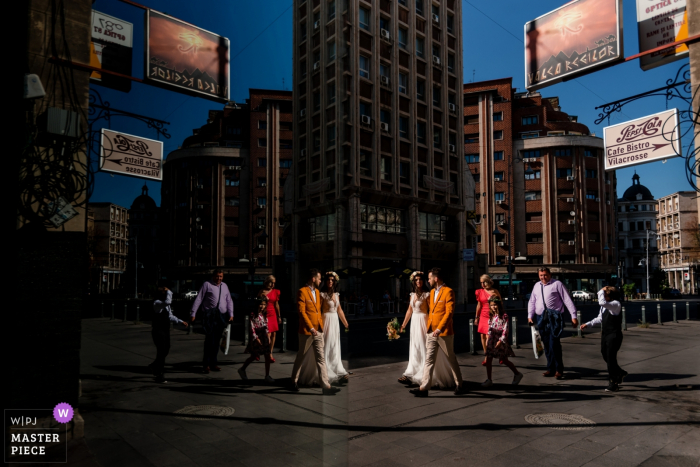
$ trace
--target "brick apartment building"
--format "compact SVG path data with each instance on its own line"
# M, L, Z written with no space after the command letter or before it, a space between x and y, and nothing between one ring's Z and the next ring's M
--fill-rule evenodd
M589 129L572 116L561 111L558 98L543 98L540 93L515 93L511 78L464 84L464 108L465 160L476 182L477 238L478 253L486 255L490 273L496 275L502 287L506 287L508 256L526 258L516 261L515 293L527 293L537 279L537 266L546 265L573 290L582 289L597 290L605 280L610 280L616 268L615 215L615 175L604 171L603 140L590 134Z
M290 248L299 254L293 269L294 282L301 283L300 270L313 266L351 276L341 282L341 291L367 294L374 299L388 289L392 297L403 296L408 291L407 270L443 267L460 303L465 297L466 267L458 253L467 243L461 100L462 66L462 32L461 2L454 0L344 1L294 0L294 18L295 187L293 210L294 230Z
M92 215L93 232L90 240L90 249L92 250L91 275L99 285L97 293L109 293L123 286L123 276L127 267L129 228L129 214L126 208L107 202L89 203L88 208Z
M170 279L177 281L179 289L197 287L217 267L238 277L225 279L231 288L245 293L244 284L250 286L249 267L255 266L254 286L261 285L264 276L273 273L276 262L283 255L282 234L284 228L282 187L292 163L292 92L288 91L250 89L250 95L245 104L228 103L223 110L211 110L206 124L184 140L182 147L168 155L164 168L164 178L162 186L162 205L167 235L167 244L164 262Z
M658 199L657 218L657 232L660 236L659 246L660 258L660 267L666 273L670 287L677 289L684 294L696 294L698 289L697 282L697 266L700 261L700 251L697 207L694 200L699 193L692 191L684 191L674 193Z

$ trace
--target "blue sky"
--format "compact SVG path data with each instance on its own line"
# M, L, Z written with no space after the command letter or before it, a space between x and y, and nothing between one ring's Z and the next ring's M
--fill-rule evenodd
M241 0L187 2L172 0L141 0L142 4L229 38L231 42L231 99L243 102L250 88L292 89L292 0L245 1ZM513 77L513 86L524 92L523 26L526 22L563 5L565 1L540 0L533 2L518 0L500 0L496 2L482 2L462 0L463 14L464 81ZM641 71L637 60L611 67L568 82L554 85L540 91L544 97L558 96L563 111L576 116L597 135L602 136L603 125L593 125L598 113L595 106L664 86L667 79L674 78L679 67L688 62L684 59L646 72ZM165 154L175 150L192 131L205 123L209 109L222 109L222 104L139 83L133 83L131 92L124 93L97 86L93 87L114 107L168 121L171 138L165 141ZM635 168L642 180L656 198L681 190L691 190L686 180L683 159L675 158L664 164L658 162L618 171L618 197L629 187ZM133 76L143 78L143 39L144 11L116 0L95 0L94 9L134 24ZM144 180L98 172L92 201L109 201L127 207L141 191ZM680 99L668 102L662 97L651 97L627 105L621 114L612 115L610 123L614 124L675 107L684 108ZM625 57L638 53L635 0L623 0ZM115 118L111 124L111 129L151 138L156 138L155 131L141 123ZM148 182L149 193L160 205L160 183Z

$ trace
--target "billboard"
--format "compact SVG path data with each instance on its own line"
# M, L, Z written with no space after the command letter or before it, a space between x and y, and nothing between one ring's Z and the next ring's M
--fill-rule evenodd
M221 101L229 101L229 40L185 22L153 10L146 10L146 20L145 48L146 54L145 75L144 79L152 84L158 84L182 92Z
M115 17L93 10L92 15L92 20L90 56L90 65L97 68L122 74L131 77L132 67L133 27L132 23L124 21ZM131 88L131 80L104 73L93 71L90 76L91 82L113 89L125 92L129 92Z
M688 21L686 7L686 0L679 0L662 2L646 0L637 0L637 17L640 53L660 47L667 44L683 40L688 38ZM659 51L640 57L640 67L644 71L687 57L689 52L688 46L685 44Z
M679 156L681 155L681 144L679 122L677 109L670 109L659 113L604 128L605 164L605 170L608 171Z
M576 0L525 24L525 83L528 90L539 89L615 63L624 60L622 38L622 0Z
M101 136L100 170L103 171L152 180L162 181L163 142L114 131L102 128Z

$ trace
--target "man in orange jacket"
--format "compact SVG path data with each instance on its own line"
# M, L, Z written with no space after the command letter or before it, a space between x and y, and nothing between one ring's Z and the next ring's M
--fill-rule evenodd
M429 313L427 323L427 330L426 357L422 382L419 388L409 391L417 397L427 397L431 384L432 376L438 351L443 351L447 357L456 384L455 395L463 394L463 382L461 372L454 350L454 341L453 318L455 299L453 290L444 285L444 280L440 268L434 268L429 271L429 283L432 288L429 300Z
M321 273L316 269L310 269L307 278L307 284L298 291L297 298L297 308L299 315L299 347L292 371L292 391L299 391L298 382L302 362L307 351L311 348L314 354L319 378L324 395L334 394L340 390L331 386L328 380L324 350L322 306L322 299L318 288L321 283Z

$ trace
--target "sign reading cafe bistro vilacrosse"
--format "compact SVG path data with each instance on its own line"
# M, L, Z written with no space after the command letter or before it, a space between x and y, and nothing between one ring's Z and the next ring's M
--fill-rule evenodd
M576 0L525 24L525 81L527 90L539 89L590 71L611 65L623 59L621 8L621 0Z
M153 180L162 181L163 142L118 132L102 128L101 140L100 170L104 171Z
M605 170L608 171L669 158L681 156L681 143L677 109L671 109L656 114L604 128L605 162Z

